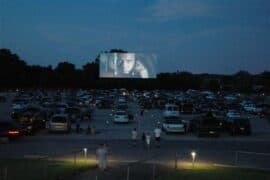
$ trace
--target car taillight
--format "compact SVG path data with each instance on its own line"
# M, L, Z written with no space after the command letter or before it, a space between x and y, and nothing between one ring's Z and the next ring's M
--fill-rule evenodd
M20 131L18 130L12 130L8 131L8 134L11 135L16 135L20 134Z

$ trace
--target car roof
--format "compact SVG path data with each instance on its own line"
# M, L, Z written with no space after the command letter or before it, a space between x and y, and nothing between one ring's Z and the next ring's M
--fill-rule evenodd
M67 118L68 116L65 114L54 114L52 117L52 118L57 117L63 117Z

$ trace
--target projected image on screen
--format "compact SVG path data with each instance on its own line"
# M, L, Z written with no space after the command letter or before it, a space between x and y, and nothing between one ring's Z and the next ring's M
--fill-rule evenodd
M156 58L154 55L150 55L131 53L102 53L100 56L100 77L107 78L155 78L156 76L155 66Z

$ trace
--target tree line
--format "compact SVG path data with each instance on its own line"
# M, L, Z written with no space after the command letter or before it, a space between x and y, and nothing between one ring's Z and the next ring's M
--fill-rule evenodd
M50 64L48 67L37 65L29 65L16 54L11 52L9 49L0 49L0 86L2 89L15 88L98 88L106 89L115 88L140 89L179 89L183 90L190 89L202 89L216 91L224 90L228 91L251 92L255 90L258 91L270 91L270 71L265 71L259 74L251 74L246 71L240 71L234 74L230 75L204 74L193 74L189 72L173 72L159 73L155 79L123 79L103 78L99 78L99 60L98 55L95 60L90 61L84 65L80 69L76 69L75 65L66 61L58 63L54 69ZM108 52L128 52L120 49L112 49Z

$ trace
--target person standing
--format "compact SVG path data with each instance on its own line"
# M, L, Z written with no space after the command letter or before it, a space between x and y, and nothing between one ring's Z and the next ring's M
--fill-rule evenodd
M102 170L104 171L107 167L107 155L108 151L107 153L107 148L105 144L100 144L100 146L96 151L96 155L98 162L98 167Z
M156 128L154 130L155 142L156 146L160 147L161 134L161 130L158 125L157 127L156 125Z
M132 145L135 146L136 146L137 143L137 139L138 133L136 128L135 127L132 131Z

